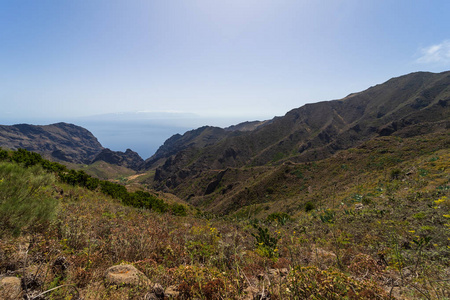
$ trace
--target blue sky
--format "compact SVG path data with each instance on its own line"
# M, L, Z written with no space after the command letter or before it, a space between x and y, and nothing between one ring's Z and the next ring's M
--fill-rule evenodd
M78 117L119 112L173 112L194 113L202 116L250 119L271 118L308 103L341 98L352 92L360 91L393 77L416 71L442 72L450 69L450 1L357 0L340 1L266 0L122 0L0 0L0 116L1 123L64 120Z

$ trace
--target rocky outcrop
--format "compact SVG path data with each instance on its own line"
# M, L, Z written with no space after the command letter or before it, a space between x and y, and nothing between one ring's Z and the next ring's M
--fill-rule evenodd
M32 152L36 152L51 160L63 162L86 164L90 163L103 148L95 136L86 129L72 124L64 123L58 123L49 125L37 125L21 124L9 126L4 125L0 125L0 148L15 150L22 148Z
M92 163L99 161L103 161L114 165L123 166L136 171L141 169L145 161L139 156L139 154L129 149L124 152L118 151L113 151L109 149L104 149L93 159Z
M97 161L104 161L111 164L126 167L137 171L142 168L144 161L137 153L129 149L124 152L117 151L113 151L102 146L94 135L86 129L72 124L62 123L47 125L37 125L21 124L9 126L4 125L0 125L0 147L4 149L16 150L20 148L41 154L45 158L53 161L80 164L90 164Z
M218 127L206 126L194 130L189 131L182 135L178 134L174 135L164 142L163 146L160 146L156 153L145 161L145 167L146 169L150 168L156 164L162 159L164 159L188 149L190 154L198 150L213 145L234 134L233 132Z

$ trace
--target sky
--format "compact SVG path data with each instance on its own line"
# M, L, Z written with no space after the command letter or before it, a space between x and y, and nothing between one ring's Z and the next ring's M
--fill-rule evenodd
M0 124L63 121L81 117L128 112L158 112L192 114L207 118L262 119L283 115L288 111L308 103L342 98L351 93L361 91L394 77L417 71L443 72L450 69L450 1L416 0L315 0L78 0L0 0Z

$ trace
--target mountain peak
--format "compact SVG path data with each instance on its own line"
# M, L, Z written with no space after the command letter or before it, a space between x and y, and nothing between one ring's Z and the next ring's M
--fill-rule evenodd
M172 138L166 142L152 159L146 161L146 169L155 168L158 176L154 187L176 191L178 185L182 185L205 170L223 170L230 167L257 166L281 163L285 161L301 162L324 159L341 150L357 146L371 139L385 135L412 136L441 130L450 127L450 72L435 73L417 72L391 79L381 84L369 88L364 91L351 94L342 99L308 104L290 111L285 116L262 122L246 122L220 130L207 127L202 127Z

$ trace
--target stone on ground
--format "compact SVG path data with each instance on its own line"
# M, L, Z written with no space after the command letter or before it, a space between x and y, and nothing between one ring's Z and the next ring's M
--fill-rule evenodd
M105 283L111 285L123 285L140 286L145 285L147 286L151 284L150 280L141 272L131 265L127 265L119 265L113 266L107 269L105 273Z
M15 277L4 277L0 279L0 299L6 299L4 300L15 299L20 299L21 297L22 292L21 285L21 281L19 278Z

